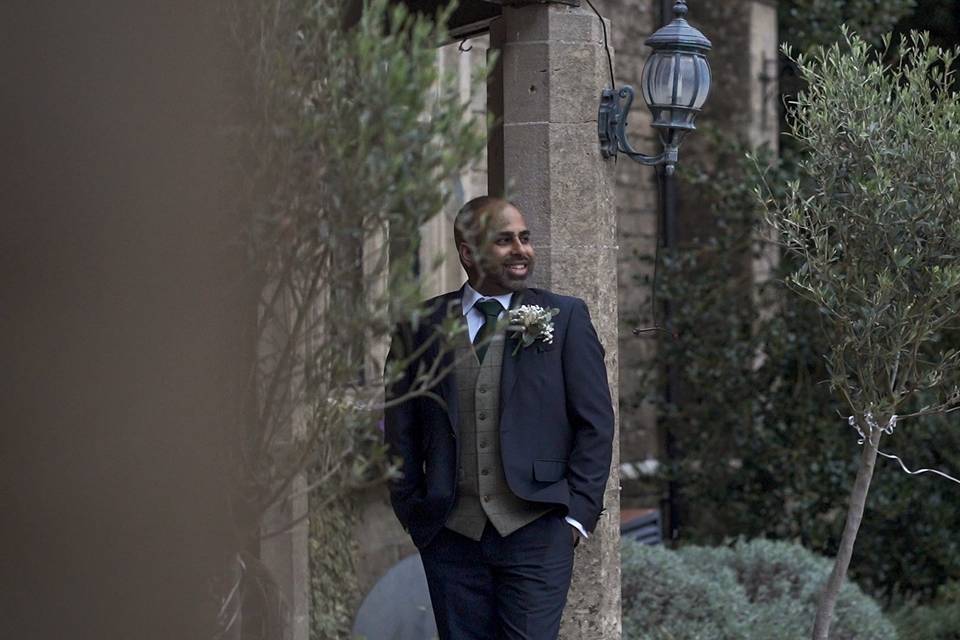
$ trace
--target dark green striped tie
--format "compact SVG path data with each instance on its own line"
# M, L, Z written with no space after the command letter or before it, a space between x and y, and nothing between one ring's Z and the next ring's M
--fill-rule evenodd
M473 342L477 354L478 360L482 363L490 341L496 331L497 322L500 314L504 308L502 304L496 299L488 299L477 302L475 305L485 316L485 322L477 333Z

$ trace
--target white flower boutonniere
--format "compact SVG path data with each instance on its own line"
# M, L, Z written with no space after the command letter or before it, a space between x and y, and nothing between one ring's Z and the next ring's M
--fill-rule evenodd
M554 328L553 319L560 311L556 308L548 309L535 305L523 305L517 308L509 310L509 319L508 330L519 336L520 340L513 351L513 355L517 354L521 346L525 348L531 346L538 340L552 345Z

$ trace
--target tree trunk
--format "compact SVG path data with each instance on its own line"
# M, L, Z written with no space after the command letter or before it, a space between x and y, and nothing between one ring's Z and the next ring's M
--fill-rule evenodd
M813 640L829 640L829 632L834 610L839 593L845 579L864 511L867 496L874 470L879 442L882 435L881 429L874 429L864 443L861 454L860 464L851 496L845 526L833 569L821 593L813 633Z

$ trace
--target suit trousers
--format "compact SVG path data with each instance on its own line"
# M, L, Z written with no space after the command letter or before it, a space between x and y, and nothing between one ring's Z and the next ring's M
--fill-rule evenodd
M503 538L488 521L479 542L444 527L421 552L440 640L555 640L558 636L561 618L571 580L574 556L574 545L571 527L558 512L550 512Z

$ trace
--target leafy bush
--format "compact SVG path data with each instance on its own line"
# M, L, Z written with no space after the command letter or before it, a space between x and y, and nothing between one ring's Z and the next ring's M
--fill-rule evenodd
M309 525L310 598L311 604L310 636L312 640L349 638L354 614L362 598L357 580L355 527L356 513L350 500L344 499L335 502L327 507L321 517L310 518Z
M262 516L277 504L284 506L299 476L308 475L311 511L324 514L312 528L311 558L315 577L311 613L317 638L342 638L349 634L349 614L357 598L349 531L355 515L345 506L356 491L385 482L395 473L377 426L383 407L383 361L393 327L421 312L421 287L418 239L420 227L443 209L453 196L448 182L481 156L486 137L461 96L456 78L436 66L436 47L448 40L444 26L453 7L443 9L434 21L390 0L230 0L223 14L234 36L231 53L238 61L237 81L247 100L231 107L229 124L220 127L241 146L245 191L236 198L243 206L249 281L258 295L250 297L250 372L237 376L244 382L243 433L234 456L237 490L230 497L243 547L256 547L262 534L280 533L293 523L270 523L270 533L261 532ZM225 621L236 634L234 619L240 621L244 638L254 638L247 604L244 615ZM387 367L386 384L391 384L408 363L399 357ZM279 637L279 631L266 631L264 637Z
M625 541L622 550L623 627L625 640L687 640L735 638L739 640L805 640L810 637L819 592L830 570L831 563L796 544L764 540L741 541L730 547L684 547L676 551ZM880 607L854 584L848 582L841 592L831 637L835 640L892 640L898 637L892 624L883 617Z
M684 557L659 546L648 546L625 540L621 550L622 576L623 640L741 640L747 637L742 608L747 599L730 568L703 572L690 566Z
M859 37L842 29L846 41L794 60L807 86L790 105L790 134L803 145L805 154L799 165L801 178L788 184L786 197L759 189L771 223L798 265L786 281L798 295L818 306L829 347L825 354L831 389L841 398L864 443L857 475L851 491L844 532L816 621L815 639L827 640L831 612L852 556L882 438L907 419L944 413L960 402L960 390L951 381L960 369L960 352L943 341L943 328L956 328L960 304L960 269L955 262L960 249L956 202L960 194L960 176L955 169L956 149L960 141L954 70L960 51L930 47L927 35L913 33L904 38L891 64Z
M881 36L886 33L902 18L910 13L917 5L916 0L788 0L780 3L778 14L781 34L793 45L804 51L814 46L828 44L841 39L840 25L844 24L868 41L879 44Z
M904 606L893 615L893 620L897 628L900 640L960 640L960 582L952 582L941 588L935 600L930 605L920 605L912 604Z
M711 223L692 225L700 236L690 244L663 251L656 298L670 305L672 339L658 342L656 373L670 370L676 379L671 400L662 397L662 377L647 387L658 406L657 426L668 434L673 460L666 468L679 510L676 526L681 541L712 545L737 535L795 540L821 554L835 554L843 524L843 506L856 470L856 436L840 421L840 405L822 382L829 378L822 356L829 350L820 327L823 317L816 305L787 295L779 280L794 267L786 257L770 282L751 279L750 262L764 250L756 229L757 212L751 193L754 179L744 158L748 145L712 134L710 151L687 157L681 177L688 181L680 190L690 211L703 211ZM932 476L908 477L892 461L880 460L877 467L850 574L869 592L889 604L905 596L929 600L938 586L960 574L960 511L953 507L957 486ZM838 39L843 20L873 42L915 3L899 0L871 3L799 0L779 4L780 37L802 50ZM900 455L911 468L925 467L960 473L960 430L947 428L943 418L931 417L913 424L883 449ZM797 175L793 160L801 145L784 135L785 157L772 165L771 186L784 186ZM949 15L951 3L922 2L916 19ZM960 331L944 331L943 340L948 346L960 346ZM649 318L636 318L636 325L650 325ZM640 404L640 398L625 398L625 403ZM932 396L918 405L937 404ZM936 183L942 172L928 174Z
M684 197L702 204L711 221L692 243L662 251L657 297L671 305L673 338L658 343L657 367L647 368L649 397L659 406L658 425L669 433L677 457L664 467L679 509L678 534L683 543L714 545L734 536L794 540L824 556L835 554L843 524L843 505L856 470L857 436L840 418L841 405L822 382L829 377L822 355L828 351L817 305L787 294L780 277L794 268L786 256L770 281L751 281L748 260L765 250L756 227L759 214L751 192L755 182L744 144L706 131L717 166L698 166L695 157L685 167ZM853 579L887 605L904 597L930 598L938 586L960 574L960 511L954 507L957 486L940 478L907 476L893 461L880 460L851 569ZM925 467L960 473L960 430L948 428L949 416L920 420L891 440L885 449L900 455L911 468ZM789 156L772 166L771 184L786 184L795 174ZM675 373L675 395L667 402L656 374L669 366ZM944 333L944 341L960 345L960 335ZM649 325L649 318L636 318L636 324Z

